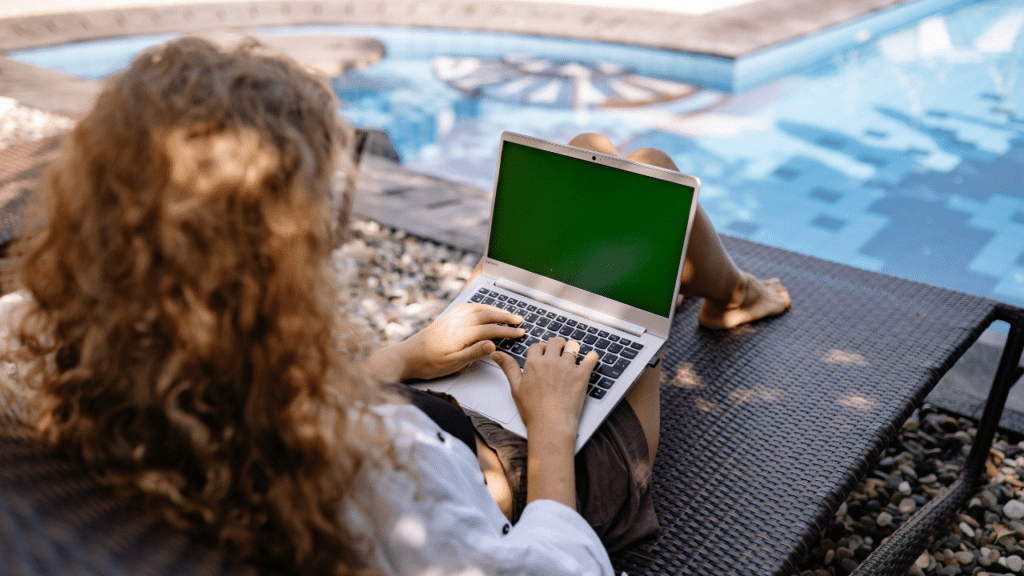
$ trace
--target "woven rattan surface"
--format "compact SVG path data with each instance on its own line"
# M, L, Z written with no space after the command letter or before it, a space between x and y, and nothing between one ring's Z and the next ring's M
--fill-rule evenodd
M234 563L215 547L189 539L101 487L80 468L41 450L37 444L24 438L15 424L0 416L0 574L7 576L94 576L176 575L203 576L254 576L258 571Z
M793 309L779 317L729 331L704 330L695 323L699 301L685 302L675 322L663 363L661 443L653 475L656 508L663 529L657 538L615 558L616 565L630 574L785 574L814 538L926 393L990 322L997 302L853 268L735 239L723 238L739 266L759 276L779 276L793 297Z

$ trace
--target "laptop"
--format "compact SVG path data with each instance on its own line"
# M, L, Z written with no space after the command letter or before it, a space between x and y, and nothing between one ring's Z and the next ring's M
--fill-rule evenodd
M581 358L593 348L601 358L590 380L576 441L578 452L648 366L656 366L673 319L680 276L696 209L699 181L698 177L505 131L502 136L483 271L448 307L468 301L495 306L523 316L524 338L497 340L498 349L510 353L523 367L528 346L557 335L581 343ZM419 388L452 394L463 407L491 418L509 430L525 437L527 432L512 397L507 377L492 359L484 357L451 376L413 384Z

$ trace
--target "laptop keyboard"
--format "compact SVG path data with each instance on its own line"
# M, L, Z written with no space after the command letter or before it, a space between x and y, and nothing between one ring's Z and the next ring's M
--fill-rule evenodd
M471 297L470 301L494 306L521 316L525 319L520 326L527 332L524 336L514 339L499 339L495 341L498 349L511 355L522 368L525 364L527 351L530 346L557 336L579 342L581 346L578 362L590 351L596 349L601 359L591 376L587 394L598 400L603 399L607 393L643 347L641 343L635 342L607 330L568 318L556 309L548 309L532 301L528 301L486 288L482 288Z

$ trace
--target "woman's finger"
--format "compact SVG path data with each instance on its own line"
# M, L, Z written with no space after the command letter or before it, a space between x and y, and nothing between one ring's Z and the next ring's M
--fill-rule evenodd
M505 374L513 391L518 390L522 376L518 363L509 355L503 352L495 351L490 354L490 358L495 361Z
M485 340L494 340L500 338L518 338L525 335L525 331L521 328L513 326L507 326L496 324L486 324L481 326L477 326L467 331L470 343Z
M599 361L599 353L595 350L590 350L583 358L579 365L582 368L586 370L588 374L593 371L596 367Z
M479 307L473 312L474 320L481 324L506 324L517 325L523 323L523 317L495 307L486 305L476 305Z
M451 363L457 365L465 365L471 362L489 355L496 351L496 346L494 342L490 340L481 340L459 351L452 354L448 357Z
M562 352L562 356L571 357L574 362L578 359L580 348L580 344L575 341L569 341L565 343Z

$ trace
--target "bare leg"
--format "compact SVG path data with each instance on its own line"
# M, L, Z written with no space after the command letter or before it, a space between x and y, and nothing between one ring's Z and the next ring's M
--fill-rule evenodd
M777 280L760 281L737 267L724 248L710 220L702 208L698 205L681 280L681 294L706 299L698 318L702 325L714 328L728 328L759 318L783 312L790 304L789 295ZM661 372L660 368L648 368L625 397L639 419L649 446L650 462L653 466L660 437L660 382ZM606 137L595 134L583 134L571 140L570 145L616 156L621 154ZM673 170L679 169L666 153L652 148L644 148L629 154L628 159Z
M747 322L784 312L791 304L788 293L777 279L760 280L739 269L728 255L704 209L698 205L682 274L680 290L681 295L706 299L698 316L699 324L711 328L731 328ZM642 148L628 155L628 159L672 170L679 169L665 152L651 148ZM571 140L570 145L612 155L621 155L606 137L596 134L583 134Z

